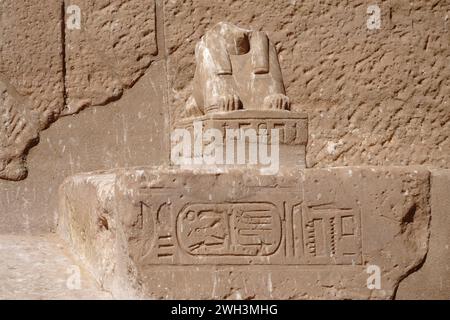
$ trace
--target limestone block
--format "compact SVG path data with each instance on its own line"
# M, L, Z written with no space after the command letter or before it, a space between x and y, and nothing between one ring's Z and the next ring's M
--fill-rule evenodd
M23 1L6 0L0 3L0 20L2 27L0 31L0 179L15 181L25 179L27 175L26 158L29 150L38 143L39 133L62 115L69 115L89 106L103 105L121 97L124 90L132 87L144 74L152 63L162 57L164 45L158 46L158 41L163 44L161 30L158 36L157 16L160 11L158 0L134 1L62 1L58 0L44 1L27 0Z
M59 230L75 252L83 258L103 285L117 297L177 298L194 299L314 299L388 299L393 298L399 282L422 264L428 249L430 210L429 197L429 171L418 168L384 167L355 167L328 169L283 170L276 176L261 175L255 170L233 170L217 173L161 167L144 167L83 174L68 178L60 188L60 211ZM380 271L380 287L367 287L373 266Z

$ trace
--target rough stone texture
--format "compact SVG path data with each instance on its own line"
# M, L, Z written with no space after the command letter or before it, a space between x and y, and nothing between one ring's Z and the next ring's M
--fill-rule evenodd
M111 294L101 290L99 286L88 272L80 266L80 262L69 253L59 238L54 235L38 236L31 237L27 236L0 235L0 254L2 261L0 265L0 299L14 300L30 299L34 300L63 299L111 299ZM70 278L80 270L79 282Z
M154 64L143 78L131 89L127 91L120 101L111 104L107 107L92 107L77 115L62 118L42 133L40 144L31 150L29 156L30 174L26 180L17 182L0 181L0 233L17 233L36 234L54 231L57 214L57 201L56 192L59 186L66 177L80 172L138 165L168 163L170 154L166 123L167 113L164 107L164 96L165 80L158 80L157 76L165 71L165 66L162 61Z
M431 173L431 208L432 212L430 245L425 262L418 271L407 278L400 284L396 297L398 299L412 299L416 300L431 299L437 299L450 300L450 234L449 230L450 222L450 170L433 170Z
M165 20L172 119L178 118L191 91L195 67L194 48L199 39L218 22L227 21L243 28L268 31L270 39L276 44L288 95L292 101L294 110L308 113L310 117L310 142L307 153L309 167L320 167L336 165L392 165L429 164L448 169L450 161L450 94L449 1L420 1L390 0L381 2L382 24L380 30L367 30L367 7L374 1L287 1L262 0L256 6L253 0L231 1L183 0L165 0Z
M201 139L201 150L195 147L195 143L189 137L190 150L184 150L175 157L184 159L180 162L189 162L194 157L205 158L204 150L209 146L213 151L214 166L225 162L229 165L241 164L247 167L251 165L260 167L262 162L258 152L258 144L275 145L281 150L276 151L279 158L276 165L306 167L306 146L308 138L308 114L290 112L290 101L287 97L276 50L266 33L243 29L229 23L221 22L208 31L197 44L195 49L196 67L193 83L193 91L184 109L184 117L176 122L176 129L187 129L196 142ZM171 159L173 163L174 150L179 143L186 144L184 130L179 142L172 135ZM247 156L243 146L248 146L248 153L253 153L254 157ZM204 139L209 132L214 136L210 139Z
M183 119L177 123L177 129L185 129L189 132L191 137L201 137L201 150L196 150L195 139L190 141L191 153L186 160L192 162L193 157L199 156L204 158L206 153L213 158L213 168L230 161L229 165L240 164L247 168L250 166L271 169L276 172L278 166L306 168L306 146L308 138L308 116L304 114L278 110L240 110L223 113L214 113L203 116ZM266 141L268 153L274 154L271 142L274 138L272 130L278 130L278 155L269 159L270 163L262 165L261 156L256 154L258 161L251 162L250 150L256 153L261 153L261 142ZM180 143L184 146L184 134L179 142L175 135L171 139L171 163L178 165L172 157L175 156L182 160L184 150L177 154L176 145ZM214 141L205 138L209 130L215 130L221 140L210 139ZM240 138L233 139L230 131L236 132ZM215 151L208 154L207 148L212 149L212 145ZM238 147L234 151L234 146L245 146L247 149ZM233 151L227 154L231 144ZM205 167L207 164L202 161L201 166ZM254 138L246 138L247 133ZM217 148L222 151L216 153Z
M122 96L124 89L130 88L145 72L152 62L157 58L159 50L157 41L156 20L156 12L155 0L133 0L129 1L111 0L92 1L88 0L80 0L75 3L80 8L81 16L80 29L66 29L65 33L66 59L66 85L68 100L65 114L77 112L86 107L94 105L103 105ZM66 1L66 8L73 4L73 1Z
M148 69L148 64L167 55L170 100L164 103L164 108L171 111L170 121L174 124L191 92L195 67L194 46L207 30L220 21L227 21L250 29L267 31L277 48L288 95L294 103L294 111L307 111L310 117L310 136L308 150L309 166L353 165L372 164L380 165L424 163L447 169L449 161L449 50L448 21L449 5L447 1L385 1L380 4L382 11L382 26L380 30L367 30L366 25L368 1L259 1L257 6L250 0L212 2L201 0L184 1L166 0L162 11L162 1L128 1L121 7L117 1L100 1L90 5L85 1L76 2L82 7L82 30L62 30L64 9L61 1L5 1L1 3L0 84L0 122L5 123L21 120L28 125L17 142L14 126L0 126L0 177L10 179L23 179L26 173L22 156L36 141L40 125L57 116L64 106L63 90L66 85L69 100L75 102L63 112L70 113L89 104L106 103L115 97L113 88L129 87ZM5 207L5 215L28 215L25 201L19 210ZM106 26L114 26L113 19L121 22L120 41ZM33 182L11 187L7 190L35 189ZM44 213L39 209L35 214L38 222ZM166 77L165 69L160 69L159 80ZM78 150L77 154L83 158L92 157ZM49 110L45 112L29 112L29 109ZM98 16L102 10L112 14ZM39 162L55 161L44 157ZM60 139L48 133L49 139ZM66 64L61 49L65 48ZM79 171L87 171L95 168L87 167ZM136 13L137 20L129 18ZM63 83L64 68L67 75ZM87 41L87 35L95 40ZM144 58L136 62L142 53Z
M240 28L230 23L220 22L205 34L197 44L195 49L196 65L192 95L187 104L188 115L195 116L201 114L214 113L226 111L235 111L240 109L253 110L273 109L278 110L290 110L290 102L286 94L276 49L265 32L257 32Z
M56 190L66 177L80 172L138 165L167 164L169 157L168 135L181 114L192 91L195 68L194 47L203 35L221 20L248 29L267 32L276 48L288 95L293 103L292 111L307 112L310 118L309 125L308 165L315 168L344 165L400 165L425 164L449 169L450 158L449 25L450 4L447 0L381 1L382 22L380 31L366 29L367 6L374 1L255 0L221 1L191 0L100 1L26 0L20 1L2 0L0 6L0 180L0 233L40 233L54 230L58 216ZM327 273L318 273L306 267L285 266L290 282L278 285L283 280L270 271L272 266L216 267L216 278L208 278L212 267L199 265L190 279L209 279L211 289L204 297L245 298L259 292L255 297L345 297ZM393 272L387 292L374 294L374 298L388 298L394 295L397 284L406 274L416 271L401 282L396 298L447 298L449 273L447 260L448 226L446 196L448 185L444 174L433 173L431 240L426 262L420 261L421 251L399 264L404 270ZM164 288L145 288L147 294L159 297L187 294L193 285L185 276L185 266L168 266L162 273L159 266L149 266L154 273L145 282L159 281L170 275L175 277L163 281L175 281L179 291L170 293ZM64 12L69 4L78 4L82 10L81 30L66 30ZM29 153L30 174L25 181L13 182L27 177L26 155L39 138L41 143ZM84 112L62 118L47 130L41 131L62 115L73 114L89 106ZM342 277L351 276L355 269L343 267ZM262 282L250 283L241 279L259 277ZM369 293L355 288L356 296L367 297ZM299 285L305 286L303 293L290 289ZM283 286L291 295L278 291Z
M262 176L256 171L231 170L222 174L154 167L147 168L124 169L80 175L67 179L60 189L60 213L59 230L75 252L79 253L97 279L117 297L129 296L155 298L210 299L240 298L245 299L329 298L338 299L353 298L388 299L393 297L399 282L423 262L428 249L430 207L429 202L429 171L417 168L372 168L356 167L329 169L286 170L275 176ZM368 264L381 267L381 289L371 291L366 286Z
M63 22L61 2L57 0L43 1L27 0L22 1L6 0L0 2L0 173L0 179L17 180L25 179L27 172L25 160L27 152L31 146L35 145L40 131L47 127L52 122L58 118L64 106L64 92L61 26Z

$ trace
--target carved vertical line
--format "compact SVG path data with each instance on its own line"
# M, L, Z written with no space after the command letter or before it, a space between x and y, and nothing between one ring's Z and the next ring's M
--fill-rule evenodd
M158 53L158 60L161 59L165 60L164 63L164 68L165 76L164 78L166 91L163 94L163 100L165 105L164 122L164 129L166 140L164 143L169 153L166 156L167 163L170 163L171 159L170 150L171 150L170 139L170 134L172 122L170 108L170 93L169 76L168 55L165 40L166 42L165 18L164 5L163 1L159 0L155 0L155 9L156 13L155 17L156 31L157 41L156 41Z
M286 253L286 257L292 257L294 256L293 233L293 207L291 206L286 207L286 202L283 202L283 208L285 216L285 235Z
M67 85L66 81L67 81L66 77L67 73L66 48L66 5L65 0L62 0L61 3L61 39L62 73L62 83L63 89L62 87L63 101L63 106L62 110L66 109L67 107Z
M336 255L336 228L335 217L331 217L329 223L330 221L330 243L331 255L334 256Z
M293 256L295 257L299 257L303 255L304 254L303 245L303 232L301 210L301 203L297 204L292 207L292 231L293 237L292 241L293 245Z

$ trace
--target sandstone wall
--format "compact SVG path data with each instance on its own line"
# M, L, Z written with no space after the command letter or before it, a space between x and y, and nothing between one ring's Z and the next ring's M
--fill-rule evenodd
M0 6L0 174L0 179L20 180L25 178L27 173L23 155L27 153L28 149L37 143L39 132L57 119L64 107L64 80L63 45L62 30L63 22L61 18L63 12L61 2L54 0L43 3L32 0L23 1L1 1Z
M21 182L0 180L0 232L40 232L54 230L55 201L53 193L66 176L74 173L122 166L167 163L169 127L178 117L191 90L195 61L193 56L195 44L208 28L220 21L228 21L246 28L266 30L278 49L287 91L297 111L306 111L310 117L310 136L307 155L309 167L353 165L397 165L424 164L448 169L450 161L450 97L449 1L378 1L381 11L381 29L372 31L367 28L367 6L374 1L321 1L271 0L207 1L203 0L89 1L84 0L22 1L5 0L0 3L0 82L0 110L7 110L6 123L12 122L9 110L15 110L27 125L23 138L16 142L14 132L0 134L3 177ZM81 10L81 29L69 30L64 22L71 14L64 14L69 5L78 5ZM23 156L36 143L38 134L56 120L48 130L42 131L39 144L31 150L27 160L30 175L25 179Z
M165 5L165 19L169 69L169 82L172 89L170 102L175 114L189 91L195 64L193 53L196 40L218 21L229 21L245 28L266 30L273 41L277 44L288 94L295 106L294 110L306 111L310 117L310 141L307 154L309 165L315 167L364 164L386 165L430 164L448 169L450 158L450 104L449 100L450 86L449 80L450 72L449 23L450 3L446 1L318 1L272 0L210 1L202 0L180 1L166 0ZM381 30L368 30L366 25L368 4L378 3L381 9Z
M25 123L32 129L30 134L25 129L25 140L38 145L29 151L21 147L24 143L1 144L0 161L14 155L12 163L23 172L28 166L28 176L11 175L12 170L0 172L0 177L10 180L0 180L0 233L37 233L54 231L56 221L57 189L66 177L79 172L137 165L167 163L169 155L168 142L168 113L166 109L166 91L163 28L157 34L157 8L154 1L100 1L78 1L81 12L81 29L69 29L65 23L71 16L71 11L65 17L64 13L72 2L52 1L33 1L19 2L10 0L0 3L2 31L0 62L0 80L8 84L4 99L0 99L0 108L17 110L27 116ZM30 111L36 105L55 112ZM48 118L47 122L41 121L40 125L33 120L36 116ZM21 106L16 100L29 102ZM56 120L46 131L40 131ZM14 94L19 97L14 101L10 97Z
M395 298L408 300L413 299L450 299L450 281L449 277L450 273L449 253L450 249L450 234L447 229L450 224L450 170L434 170L431 176L431 207L432 213L431 229L432 231L430 239L428 253L425 261L418 271L401 282Z

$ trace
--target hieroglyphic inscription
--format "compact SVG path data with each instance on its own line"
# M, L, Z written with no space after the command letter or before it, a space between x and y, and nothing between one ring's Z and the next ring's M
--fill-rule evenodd
M361 253L360 216L352 209L317 209L309 208L303 212L304 242L305 256L308 262L315 264L327 264L331 263L342 264L361 264Z
M267 202L215 203L199 203L176 201L165 201L154 205L154 219L145 219L155 222L155 242L147 256L151 258L147 262L151 264L232 264L315 265L357 265L362 263L360 212L356 209L346 208L311 208L300 202L286 201Z
M211 129L216 129L220 131L225 138L227 130L237 130L244 129L246 130L253 129L258 135L265 131L268 136L267 144L271 142L271 130L277 129L279 134L279 143L289 145L306 145L308 137L307 119L306 115L292 112L254 111L237 111L224 114L207 115L197 118L196 121L202 122L204 130ZM177 126L183 128L193 131L194 130L192 119L180 121Z
M279 214L276 207L272 204L266 203L242 203L238 204L197 204L187 206L178 217L177 230L180 246L191 255L208 255L225 256L229 255L242 256L267 256L273 254L280 245L281 237L281 223Z

